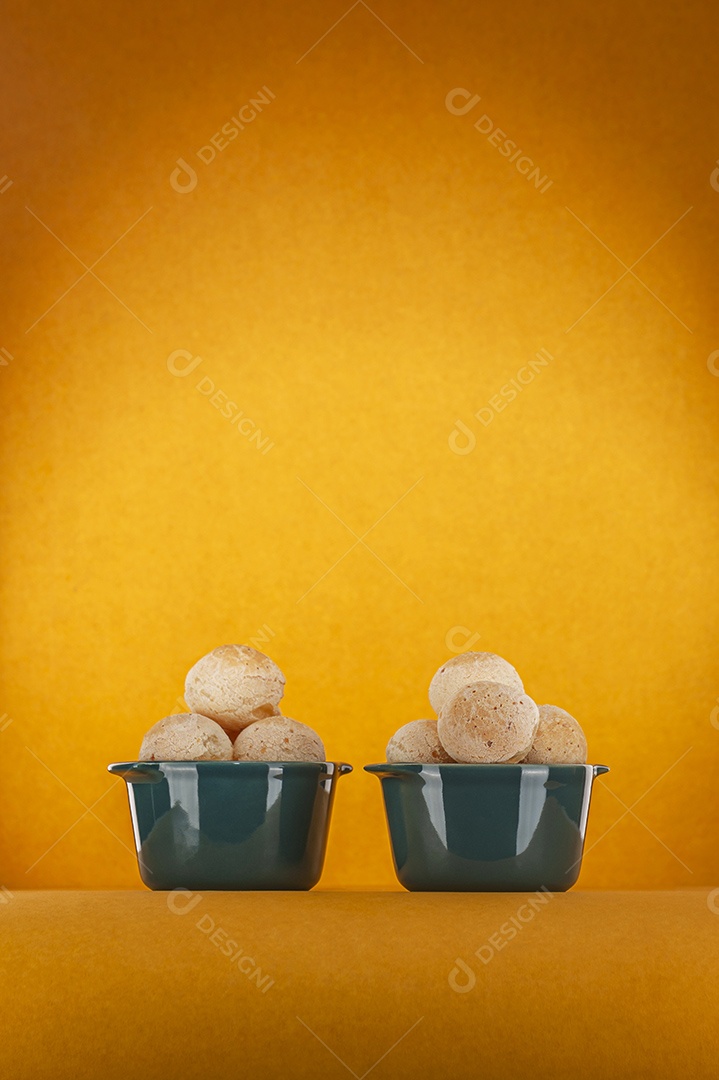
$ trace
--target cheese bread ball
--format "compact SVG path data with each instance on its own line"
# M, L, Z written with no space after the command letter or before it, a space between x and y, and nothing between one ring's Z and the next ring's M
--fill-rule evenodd
M285 677L279 668L269 657L249 646L236 644L217 647L198 661L187 674L185 685L185 699L190 708L215 720L232 737L247 726L262 718L279 714L278 705L284 693Z
M401 727L390 739L386 749L386 761L392 763L422 763L431 764L452 762L453 760L441 744L438 733L436 720L419 719L408 723Z
M543 704L539 709L539 723L530 749L524 760L527 764L585 764L587 759L587 741L581 726L568 712L556 706Z
M486 652L468 652L456 656L444 663L432 678L429 689L429 699L433 709L439 715L443 706L461 690L472 684L480 682L494 682L523 691L523 684L515 668L500 656Z
M233 748L233 755L234 760L253 761L326 761L325 749L321 739L313 729L298 721L281 716L265 718L246 727L236 738Z
M144 736L139 755L141 761L173 761L232 760L232 745L230 739L219 724L205 716L194 713L168 715L156 723Z
M521 760L531 747L539 717L537 706L531 698L516 688L494 682L476 682L460 691L442 707L438 722L438 734L444 748L456 761L467 763L507 763Z

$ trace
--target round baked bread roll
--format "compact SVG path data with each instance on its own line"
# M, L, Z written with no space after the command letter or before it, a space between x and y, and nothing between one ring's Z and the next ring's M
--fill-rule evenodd
M217 647L197 661L187 674L185 685L185 699L190 708L215 720L232 737L247 726L260 719L279 714L278 705L284 693L285 677L277 665L266 655L249 646L233 644Z
M486 652L466 652L448 660L437 671L431 681L429 689L429 700L438 716L443 706L462 689L472 684L480 682L494 682L523 691L523 685L520 677L514 667L501 657L495 654Z
M235 740L232 755L235 760L252 761L326 761L325 749L321 739L313 729L302 723L292 719L280 716L274 716L254 722L242 730Z
M152 726L144 736L139 755L139 761L173 761L232 760L232 745L230 739L220 725L206 716L194 713L168 715Z
M450 763L454 760L443 747L438 735L437 722L433 720L421 719L404 724L391 738L386 746L386 761L390 763L424 763L429 764Z
M574 717L562 708L551 705L541 705L539 709L539 723L530 749L524 760L527 764L585 764L587 759L587 742L583 730Z
M462 689L442 707L438 722L438 734L444 748L456 761L467 763L507 763L520 761L527 753L535 735L539 716L537 706L531 698L518 689L494 682L478 682Z

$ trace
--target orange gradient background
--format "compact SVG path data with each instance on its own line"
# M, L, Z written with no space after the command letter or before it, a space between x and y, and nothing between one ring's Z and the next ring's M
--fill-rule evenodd
M483 12L475 4L287 5L144 5L75 3L4 6L0 101L5 115L0 210L3 234L2 499L0 883L8 887L139 887L124 788L104 772L108 761L135 758L144 730L176 706L189 665L216 644L267 637L266 649L287 674L285 712L318 728L332 758L348 759L358 770L340 785L323 886L393 885L378 782L361 772L399 725L428 713L427 686L436 667L463 645L499 652L517 666L532 697L569 708L587 729L591 759L613 767L596 788L582 886L627 888L718 883L717 705L719 364L717 323L719 102L715 50L719 13L696 1L656 13L644 4L508 3ZM475 125L484 113L553 183L541 193ZM274 96L207 165L196 155L265 86ZM487 404L544 348L553 358L500 412ZM447 109L444 98L456 87L482 99L461 116ZM179 349L202 361L186 378L171 374L167 358ZM169 182L180 158L193 165L198 183L183 193ZM453 453L449 439L458 419L477 441L471 453ZM252 422L244 435L216 407L230 399ZM272 445L263 454L247 435L257 428Z

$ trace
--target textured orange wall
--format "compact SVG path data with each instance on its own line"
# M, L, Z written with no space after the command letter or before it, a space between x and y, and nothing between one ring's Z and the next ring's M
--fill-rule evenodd
M0 86L6 133L0 165L4 317L1 324L2 504L0 883L13 886L138 886L123 785L104 773L107 761L135 757L144 728L174 708L189 664L215 644L269 634L268 650L287 674L286 712L319 728L331 755L360 764L382 758L387 737L399 724L427 713L426 687L435 668L462 643L500 652L518 667L532 696L570 708L588 730L592 758L614 768L597 790L583 885L632 887L716 884L719 738L717 519L719 350L715 284L719 260L719 91L716 78L717 9L694 1L669 9L640 4L425 3L208 5L72 2L5 5ZM324 885L393 882L377 781L358 772L340 790ZM243 433L220 413L229 399L250 418ZM247 123L208 164L210 139ZM175 172L179 158L193 166L196 183ZM523 174L537 164L544 191Z

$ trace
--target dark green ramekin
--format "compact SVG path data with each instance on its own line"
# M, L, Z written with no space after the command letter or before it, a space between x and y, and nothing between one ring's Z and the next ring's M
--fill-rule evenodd
M337 777L353 771L351 765L335 762L168 762L121 762L108 766L108 771L126 781L141 880L151 889L232 890L309 890L319 881L323 865Z
M449 764L435 765L383 763L364 766L365 770L378 776L381 782L396 874L401 884L409 890L442 891L566 891L576 882L581 866L593 778L610 770L605 765Z

